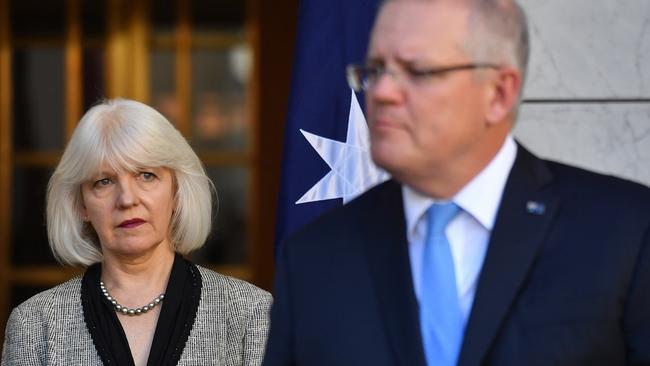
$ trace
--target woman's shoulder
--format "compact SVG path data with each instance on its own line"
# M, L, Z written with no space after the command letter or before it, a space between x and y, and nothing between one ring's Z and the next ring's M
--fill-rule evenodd
M206 291L202 291L202 297L205 298L213 294L221 298L225 297L232 300L241 300L254 303L270 303L272 298L270 293L254 285L243 280L224 275L204 267L196 265L201 276L202 284L202 288Z
M8 320L7 331L17 326L24 328L36 329L44 326L44 324L56 321L56 312L63 308L80 307L80 299L81 277L77 276L61 284L39 293L29 298L13 309Z

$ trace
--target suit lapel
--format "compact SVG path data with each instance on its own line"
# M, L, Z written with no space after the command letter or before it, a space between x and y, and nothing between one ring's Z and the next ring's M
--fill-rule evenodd
M369 267L383 323L385 327L388 340L395 356L398 365L425 365L419 326L418 304L413 289L402 199L401 186L391 180L381 186L377 196L371 202L371 206L364 220L365 244Z
M560 201L543 188L553 178L545 163L531 154L520 146L517 157L507 182L479 280L473 306L466 330L458 365L463 366L481 365L484 358L518 292L529 271L547 230L556 213Z

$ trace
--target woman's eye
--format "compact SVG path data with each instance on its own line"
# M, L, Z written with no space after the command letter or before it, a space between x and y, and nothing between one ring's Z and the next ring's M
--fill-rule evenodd
M111 184L111 180L108 178L102 178L104 179L97 180L94 185L99 187L106 186L110 185Z
M156 177L155 174L154 174L150 172L143 172L142 171L141 176L144 181L150 181L154 179Z

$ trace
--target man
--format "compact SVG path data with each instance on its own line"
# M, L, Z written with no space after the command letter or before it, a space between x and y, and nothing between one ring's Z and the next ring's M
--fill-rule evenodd
M392 0L383 4L373 29L366 64L349 68L352 86L365 89L373 160L395 178L377 187L299 231L280 247L270 335L265 365L603 365L650 364L650 189L633 183L536 158L512 139L510 132L514 124L528 57L528 39L525 16L513 0Z

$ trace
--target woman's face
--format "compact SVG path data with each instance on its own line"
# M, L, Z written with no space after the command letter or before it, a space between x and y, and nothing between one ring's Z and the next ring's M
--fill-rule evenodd
M96 175L82 185L81 189L83 201L82 213L96 231L104 254L131 257L145 255L159 249L173 251L170 241L170 225L174 204L174 185L172 173L169 169L161 167L153 168L145 168L136 172L116 172L104 164Z

